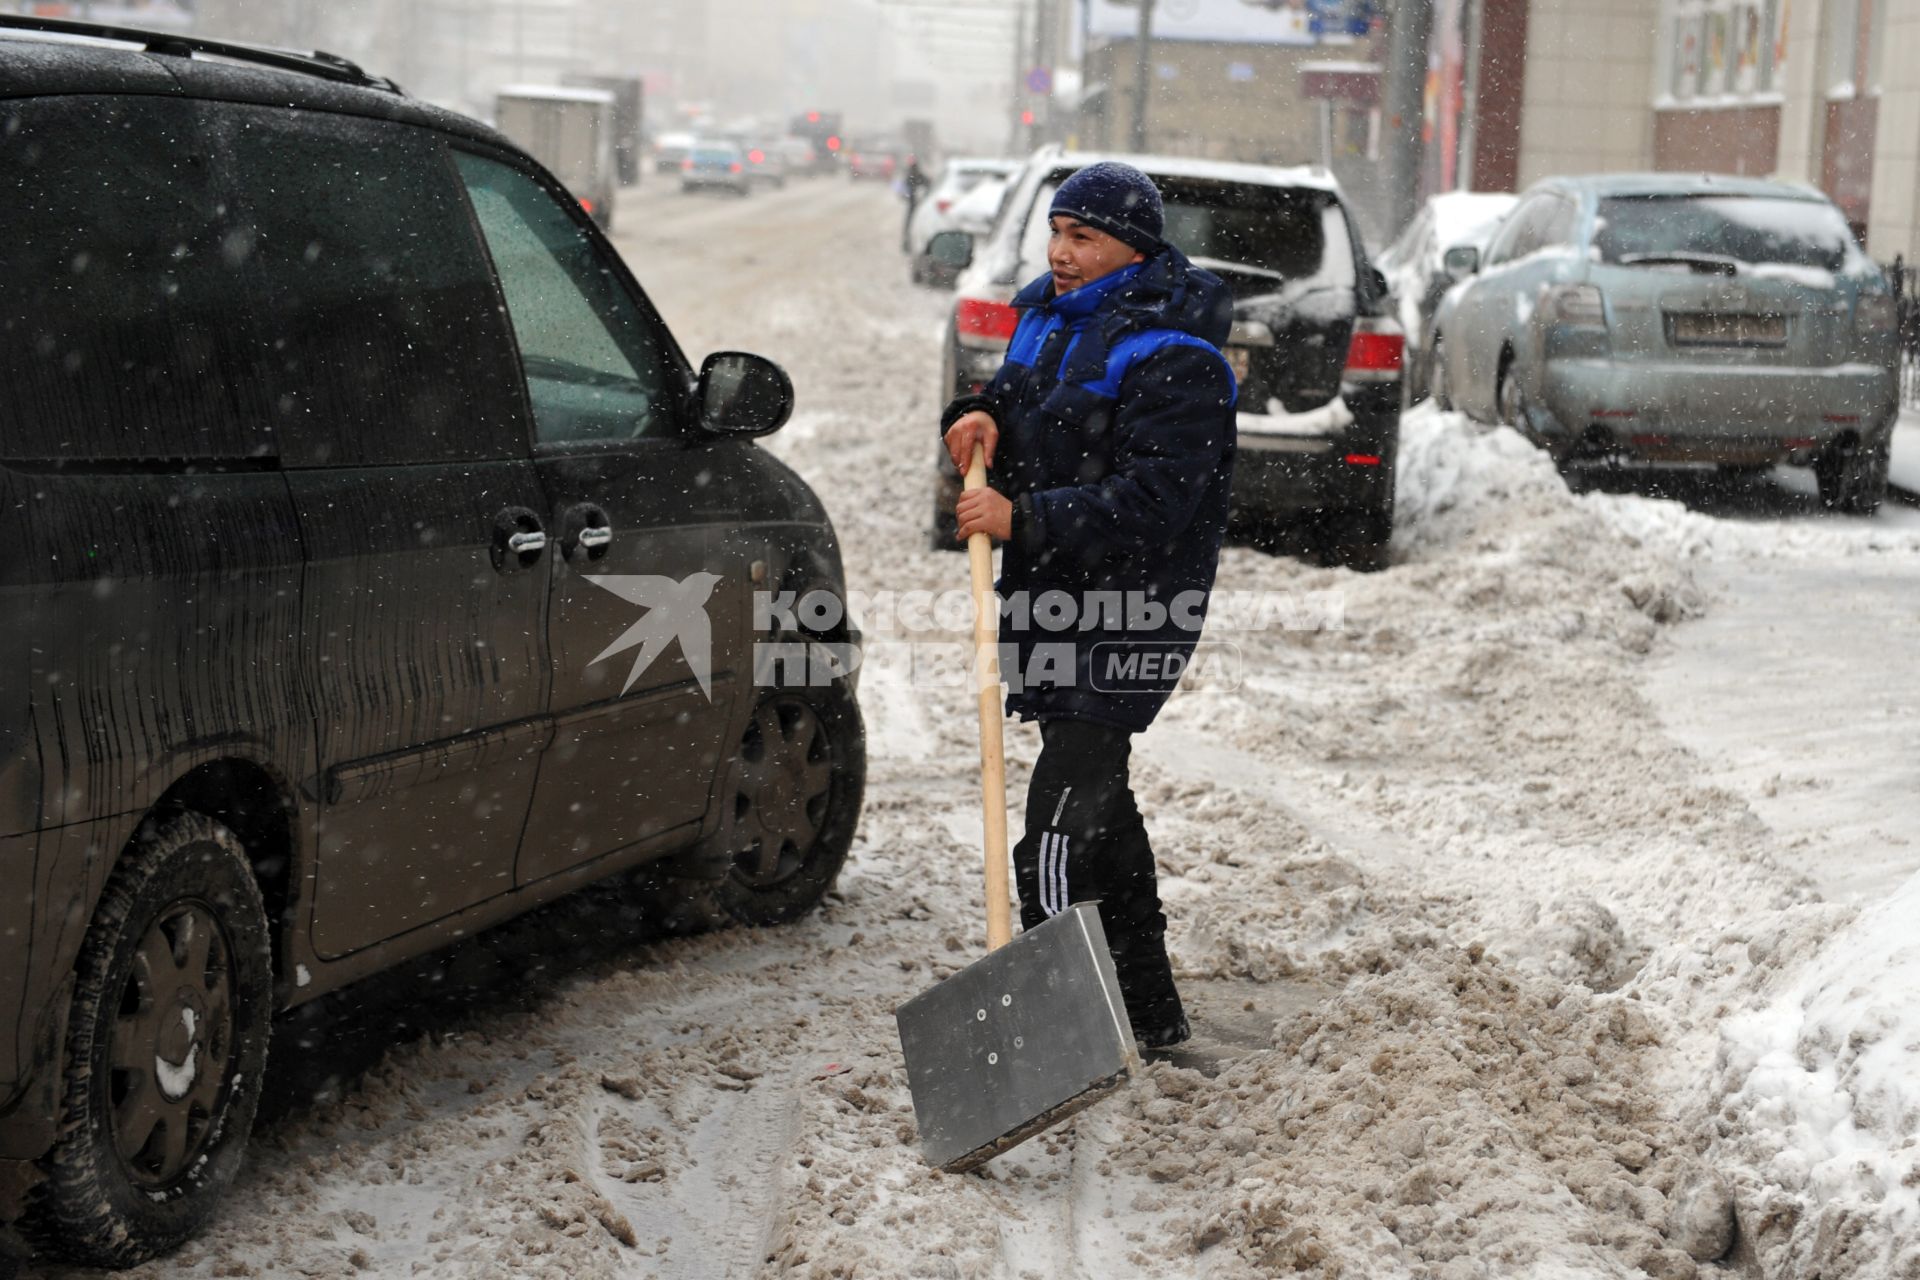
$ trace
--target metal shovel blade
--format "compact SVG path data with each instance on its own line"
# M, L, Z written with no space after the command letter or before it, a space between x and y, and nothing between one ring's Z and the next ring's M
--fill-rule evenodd
M1093 903L1081 903L1028 931L896 1009L896 1016L923 1153L927 1162L951 1173L972 1169L1118 1089L1139 1063L1102 925Z

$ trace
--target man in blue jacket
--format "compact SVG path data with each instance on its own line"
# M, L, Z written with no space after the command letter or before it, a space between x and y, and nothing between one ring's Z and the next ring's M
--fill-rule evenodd
M941 417L946 447L963 475L977 442L986 454L990 486L961 494L956 511L959 538L983 531L1004 543L1000 584L1009 711L1040 723L1043 745L1028 789L1025 832L1013 851L1023 924L1030 928L1077 901L1097 898L1136 1039L1151 1048L1178 1044L1190 1035L1165 948L1153 852L1127 777L1132 734L1145 730L1169 696L1198 637L1227 521L1235 440L1235 380L1218 348L1231 330L1231 298L1224 284L1163 240L1163 203L1150 178L1129 165L1105 162L1083 168L1061 185L1050 206L1049 271L1013 299L1023 312L1002 367L982 394L956 398Z

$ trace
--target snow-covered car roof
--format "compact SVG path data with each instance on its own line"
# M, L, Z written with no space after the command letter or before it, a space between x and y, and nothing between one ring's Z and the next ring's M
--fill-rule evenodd
M1826 203L1828 198L1818 191L1803 185L1773 180L1713 174L1657 173L1626 173L1558 176L1541 182L1541 187L1592 193L1598 197L1717 195L1758 196Z
M1023 161L1005 158L970 156L951 157L947 162L945 167L948 172L980 172L1004 175L1009 175L1017 171L1022 165Z
M1431 211L1434 241L1442 250L1459 245L1483 246L1506 215L1518 203L1518 196L1512 193L1448 192L1432 196L1427 204Z
M596 104L613 104L614 94L606 90L581 87L533 84L520 84L503 87L498 92L498 96L503 97Z
M1075 169L1103 161L1116 161L1131 165L1152 176L1316 189L1343 196L1344 192L1331 172L1317 165L1278 166L1160 155L1113 152L1060 152L1049 154L1043 151L1034 153L1030 163Z

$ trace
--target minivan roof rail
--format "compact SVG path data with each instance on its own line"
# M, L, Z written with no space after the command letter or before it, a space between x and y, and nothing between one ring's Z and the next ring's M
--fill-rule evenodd
M321 50L304 51L99 23L24 15L0 15L0 31L19 30L108 40L138 45L150 54L189 58L199 54L241 61L402 94L400 87L390 79L373 75L344 57Z

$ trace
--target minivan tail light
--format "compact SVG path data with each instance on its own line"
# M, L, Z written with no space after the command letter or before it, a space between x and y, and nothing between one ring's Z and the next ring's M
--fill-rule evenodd
M1395 381L1400 379L1404 353L1404 333L1392 321L1375 317L1362 317L1356 320L1347 355L1344 376L1345 381L1358 383Z
M955 317L957 330L961 335L987 338L1002 341L1010 341L1018 324L1018 312L1011 304L976 298L961 298L956 305Z
M1548 296L1548 314L1551 322L1580 327L1607 328L1603 296L1598 287L1591 285L1564 285L1551 290Z

